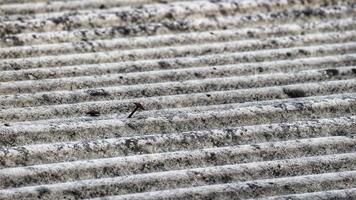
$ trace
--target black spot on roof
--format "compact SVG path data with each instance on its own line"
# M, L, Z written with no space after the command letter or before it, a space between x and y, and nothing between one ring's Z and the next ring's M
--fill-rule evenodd
M92 96L108 96L109 94L108 92L103 89L90 89L85 92Z
M339 73L340 72L336 69L326 69L325 71L327 75L332 76L338 75Z
M40 199L43 195L51 193L50 192L50 190L48 188L44 187L40 187L35 190L38 192L38 196Z
M296 98L305 97L306 95L305 91L304 91L301 89L292 89L284 88L283 91L288 97L292 98Z
M165 69L170 68L170 64L167 62L163 61L159 61L158 63L160 67L160 68Z
M86 113L86 114L90 116L95 117L100 116L100 112L99 111L95 111L93 110Z

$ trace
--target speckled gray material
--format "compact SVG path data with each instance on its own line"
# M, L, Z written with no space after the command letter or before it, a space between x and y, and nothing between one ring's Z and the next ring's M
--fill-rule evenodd
M323 200L328 200L332 199L337 200L352 199L356 199L356 188L351 189L331 190L327 191L315 192L311 193L307 193L292 195L284 195L272 197L261 198L258 200L312 200L316 199Z
M0 200L73 199L115 200L120 199L235 199L263 200L356 199L356 1L314 0L191 0L0 0ZM128 116L138 104L139 108L133 115Z
M223 184L219 184L206 186L186 188L172 190L168 190L148 193L140 193L131 195L115 196L117 197L100 198L96 199L118 200L129 199L197 199L244 199L261 196L290 193L302 193L309 192L311 188L319 189L320 188L328 189L336 187L337 188L342 188L350 186L355 188L356 176L355 178L356 171L349 171L347 172L331 173L283 178L268 179L253 181L247 181Z
M308 25L295 23L291 23L271 26L272 25L260 26L253 28L218 30L174 34L146 36L142 37L134 37L130 39L130 41L124 38L116 38L108 40L95 40L88 42L84 41L68 43L46 44L27 46L18 46L0 49L0 55L5 58L27 57L30 56L51 55L59 53L64 54L86 52L95 52L122 49L127 49L157 47L164 45L190 44L192 43L199 44L203 44L209 41L211 42L232 41L240 39L256 39L263 38L272 45L276 45L273 38L268 39L269 36L286 36L290 38L303 39L303 36L299 36L298 33L314 33L318 34L324 38L320 33L334 30L330 27L336 27L340 30L348 31L353 29L356 25L355 21L351 18L338 20L315 23L310 22ZM339 33L339 37L343 37L343 35ZM241 41L243 45L246 42Z
M83 29L75 29L68 31L43 32L34 34L28 33L4 35L2 42L5 45L24 45L30 43L53 43L73 41L86 41L96 39L112 38L115 37L149 35L175 33L180 33L186 31L187 29L191 31L212 30L242 27L246 27L268 23L275 25L291 22L295 23L297 22L302 23L311 18L317 18L317 20L325 19L329 18L333 20L344 17L350 17L355 11L354 5L350 6L340 5L342 6L322 7L324 8L317 7L313 9L309 8L305 8L271 12L269 13L265 13L265 17L259 13L255 13L247 15L229 16L202 18L190 18L173 20L169 19L163 20L159 22L131 24L122 26L115 26L103 28ZM305 26L309 26L309 24L305 24Z
M203 148L209 148L225 146L277 141L311 137L342 136L353 130L356 126L356 117L338 118L323 119L312 121L298 121L293 123L277 124L266 124L241 127L235 128L217 129L202 131L198 131L179 133L150 135L115 138L100 140L80 141L74 142L41 144L1 149L0 160L4 160L3 167L20 166L51 163L57 161L72 161L78 159L83 159L111 157L153 153L157 153L182 150L192 150L198 147Z

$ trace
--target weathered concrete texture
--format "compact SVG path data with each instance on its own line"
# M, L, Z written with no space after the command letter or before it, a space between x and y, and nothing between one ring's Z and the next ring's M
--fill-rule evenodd
M201 56L207 54L219 55L223 53L227 53L239 51L248 58L238 59L244 62L261 59L260 57L253 55L254 52L261 54L272 53L276 52L277 55L269 55L266 59L277 59L319 55L322 53L327 54L331 54L335 51L344 51L336 44L319 47L319 45L327 42L338 43L346 43L342 46L352 52L354 49L356 34L355 30L341 33L334 33L314 34L297 37L288 37L276 38L269 40L254 40L219 42L207 44L189 45L183 45L171 47L161 47L141 49L131 50L126 50L92 53L74 54L59 56L43 56L35 58L8 59L0 62L0 69L7 70L16 70L28 68L36 68L65 65L72 65L89 64L107 62L130 61L153 59L162 59L186 56ZM255 51L262 48L265 49L265 52ZM298 52L295 51L296 45L298 48ZM269 51L266 49L274 49ZM244 52L248 50L248 54ZM315 45L312 47L308 46Z
M82 160L92 158L99 158L121 156L132 156L137 154L160 153L172 151L186 150L193 150L198 148L208 148L256 143L280 141L313 137L340 136L347 136L356 126L356 118L352 117L348 118L340 118L322 119L311 121L299 121L291 123L277 124L266 124L232 128L185 132L178 134L163 134L113 138L109 139L78 141L74 142L41 144L1 149L0 160L4 161L2 167L22 166L38 164L43 164L61 161L72 161L78 159Z
M0 22L0 30L4 33L9 33L14 34L38 31L54 31L71 30L79 28L91 28L106 27L114 25L119 26L132 22L137 23L158 22L165 19L174 19L176 20L188 18L197 18L208 17L212 15L217 16L224 16L234 14L238 11L241 14L251 11L260 11L273 10L277 11L282 8L282 9L289 8L287 9L300 8L304 2L303 0L288 1L276 1L260 0L251 2L245 1L217 1L197 1L173 2L169 4L153 5L144 5L137 7L124 7L116 9L111 9L103 11L96 11L86 12L82 14L78 12L74 15L66 15L36 19L16 20L8 22ZM326 4L333 2L332 0L318 0L308 6L313 6L316 4ZM2 6L2 10L4 14L8 14L5 6ZM261 14L260 17L266 19L270 16ZM345 0L344 3L352 3L352 0L347 1ZM10 11L17 12L16 8Z
M258 200L287 200L285 199L294 200L312 200L316 199L323 200L335 199L337 200L352 199L356 199L356 188L352 188L350 189L332 190L328 191L316 192L299 194L295 195L286 195L271 197L261 198Z
M220 199L300 200L305 199L356 199L356 2L352 0L339 1L329 0L304 1L300 0L112 0L0 0L0 102L0 199L10 200L29 199ZM138 101L144 107L128 118Z
M0 57L7 58L38 56L75 53L86 52L95 52L121 49L150 48L168 45L198 44L202 44L208 42L231 41L242 39L262 39L273 42L274 38L267 38L271 36L288 36L291 38L298 37L296 38L302 37L297 34L319 33L337 30L349 31L355 28L356 24L353 18L340 19L327 21L309 22L305 24L291 23L276 25L268 25L236 29L218 30L172 34L158 35L137 37L133 37L128 40L125 38L116 38L104 40L98 40L84 41L50 44L43 44L28 46L17 46L0 49ZM34 44L35 40L30 40L31 44Z
M75 53L82 52L95 52L122 49L147 48L151 48L167 45L181 45L194 43L195 44L203 44L207 42L213 42L232 41L240 39L258 39L262 38L273 45L276 43L275 38L267 38L271 36L286 36L290 38L302 39L304 37L297 34L302 32L311 34L314 33L319 34L323 32L332 31L336 25L337 29L347 31L352 30L356 25L355 21L351 18L346 19L325 21L327 22L320 21L317 23L310 22L309 25L292 23L277 25L273 26L269 25L252 28L235 29L194 32L175 34L167 34L167 35L135 37L128 40L124 38L116 38L108 40L96 40L67 43L49 44L45 44L29 46L18 46L0 49L0 55L4 58L11 58L33 56L38 56ZM245 41L241 40L241 44L244 44L251 41Z
M98 27L95 27L91 29L75 29L68 31L56 31L37 33L36 34L30 33L15 34L10 31L10 35L4 35L2 42L5 45L21 45L37 43L53 43L73 41L86 41L96 39L100 39L127 36L153 35L157 34L180 33L184 32L188 30L193 31L212 30L242 27L252 27L268 23L271 25L275 25L283 23L304 23L312 18L316 18L316 20L324 20L328 19L333 20L345 17L350 17L355 11L354 5L339 5L341 6L322 7L318 6L314 8L304 8L279 11L263 13L259 12L250 14L233 16L216 16L213 18L189 18L173 20L168 18L159 22L130 24L131 23L121 26L114 26L102 28ZM214 17L214 14L209 15ZM38 30L42 31L46 30Z
M304 193L310 191L313 187L315 191L321 188L327 189L335 187L338 188L349 187L347 186L355 187L355 171L347 171L349 172L333 173L327 173L323 174L302 176L282 178L258 180L259 181L251 181L223 184L186 188L154 192L120 196L104 198L97 198L100 199L114 200L133 199L204 199L206 198L211 199L245 199L254 197L271 195L276 194L281 194L290 192L297 193L295 192Z

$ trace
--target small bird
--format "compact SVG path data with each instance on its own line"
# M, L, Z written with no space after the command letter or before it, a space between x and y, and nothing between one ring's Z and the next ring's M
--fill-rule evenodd
M129 118L131 118L135 112L139 109L145 110L145 109L141 103L137 102L133 103L137 106L135 108L128 117Z

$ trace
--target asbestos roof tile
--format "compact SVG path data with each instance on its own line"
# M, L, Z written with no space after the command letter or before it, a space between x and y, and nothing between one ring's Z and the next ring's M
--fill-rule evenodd
M0 0L0 199L199 199L261 199L265 200L302 199L356 199L356 2L352 0L337 1L331 0L304 1L268 0L101 0Z

